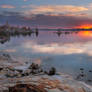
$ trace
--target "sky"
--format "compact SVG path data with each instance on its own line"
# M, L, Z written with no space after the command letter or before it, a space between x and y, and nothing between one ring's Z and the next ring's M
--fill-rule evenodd
M88 28L92 27L92 0L0 0L0 24L4 24L6 21L10 21L8 22L13 25L18 25L34 27L51 28L76 28L80 27L80 28L84 27Z

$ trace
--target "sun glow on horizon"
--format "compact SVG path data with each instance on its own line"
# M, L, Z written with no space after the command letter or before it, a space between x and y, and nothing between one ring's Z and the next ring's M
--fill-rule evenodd
M87 24L79 26L79 28L87 29L91 29L92 27L92 25L90 24Z

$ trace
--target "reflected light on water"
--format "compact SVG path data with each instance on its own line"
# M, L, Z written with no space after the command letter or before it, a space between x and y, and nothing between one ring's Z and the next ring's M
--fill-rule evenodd
M76 78L76 76L80 74L80 68L84 68L85 69L84 73L85 72L87 76L85 77L88 79L92 79L92 73L89 74L88 70L92 70L92 31L65 31L61 32L60 36L58 37L56 32L50 31L44 31L44 30L39 32L39 36L36 37L34 34L30 36L21 36L11 37L10 41L0 45L0 50L4 50L3 51L8 53L13 56L14 61L19 61L19 65L24 67L23 63L24 64L34 62L40 65L40 64L45 66L46 68L47 69L52 66L56 67L57 71L71 75L75 78ZM85 78L82 80L87 81ZM14 65L16 66L15 62ZM27 63L24 63L25 62Z
M77 45L79 44L64 44L66 45L62 44L64 45L56 43L45 44L43 45L32 42L28 41L30 42L24 42L26 43L22 44L22 47L28 51L30 52L30 51L34 53L45 53L46 55L46 53L54 55L55 54L60 54L58 55L67 54L79 53L83 53L84 51L84 49L79 46ZM24 44L25 44L25 45L24 46ZM27 49L28 49L29 50L27 50Z
M92 37L92 31L80 31L79 34L80 36L87 37Z

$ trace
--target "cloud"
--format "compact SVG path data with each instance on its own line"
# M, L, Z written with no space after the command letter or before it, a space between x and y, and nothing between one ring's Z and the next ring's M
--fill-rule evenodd
M6 8L10 9L17 8L15 6L11 5L1 5L1 8Z
M3 17L4 15L7 16L21 16L23 14L20 12L14 12L8 11L4 11L0 13Z
M22 6L22 8L25 8L23 12L24 14L24 19L26 20L30 20L31 22L32 23L36 25L36 24L44 26L59 26L63 27L61 26L66 27L64 26L70 27L79 26L83 24L92 24L92 18L90 17L91 13L89 13L91 5L91 3L89 8L87 4L87 6L82 6L66 5L39 5L41 6L34 5Z
M92 8L92 4L91 2L88 6L88 8Z
M24 13L28 15L30 15L30 13L33 14L45 14L49 13L52 14L56 14L69 13L76 13L86 11L88 11L88 8L81 6L65 5L42 5L38 6L34 5L30 5L28 6L22 6L22 8L29 8L29 10L26 10Z
M6 13L7 12L3 13L1 17L0 18L0 19L2 22L8 20L10 24L14 24L25 25L33 27L38 27L36 26L42 27L46 27L44 28L48 27L52 27L52 28L56 27L67 28L71 28L86 24L92 24L92 19L90 18L85 17L81 16L72 16L65 14L51 15L38 14L36 15L24 16L23 14L19 13L8 12Z
M92 24L92 19L86 17L80 16L82 17L77 16L73 16L63 15L63 14L55 16L49 15L45 15L41 14L43 15L35 15L34 17L30 16L31 17L25 17L25 20L31 21L29 22L32 23L36 25L48 26L57 27L69 27L67 28L71 27L74 27L79 26L85 24Z

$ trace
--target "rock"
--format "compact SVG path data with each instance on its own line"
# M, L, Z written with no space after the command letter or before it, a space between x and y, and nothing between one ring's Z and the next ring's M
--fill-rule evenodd
M13 87L9 87L9 92L48 92L43 88L40 89L38 86L29 84L18 84Z
M4 70L2 69L4 68L0 67L0 71Z
M23 71L22 75L26 76L30 75L31 71L32 70L28 69L24 71Z
M84 70L84 68L80 68L80 70Z
M92 80L88 79L90 80L87 80L88 82L92 82Z
M81 74L80 75L81 77L85 77L87 75Z
M6 77L13 77L11 78L16 77L20 74L19 73L18 71L14 71L8 70L6 74L5 73Z
M53 67L52 67L49 72L48 75L55 75L56 73L56 69Z
M10 55L2 52L0 52L0 60L8 60L6 61L12 60Z
M86 92L84 88L80 88L79 87L78 92Z
M48 92L62 92L58 89L50 89L52 90L48 90Z
M37 64L33 63L32 63L27 70L31 69L29 70L31 70L30 73L31 74L35 75L33 74L39 74L43 72L44 73L43 69Z
M19 71L17 72L22 73L24 71L20 69L16 69L16 71Z
M15 68L16 66L20 66L19 67L23 65L24 67L25 63L21 61L16 63L13 62L13 63L9 60L10 63L2 62L1 61L0 68L1 66L0 71L1 69L0 74L0 92L8 92L8 89L7 89L9 86L9 92L60 92L58 91L63 92L92 92L91 88L90 88L88 84L88 86L81 83L75 80L68 76L68 77L65 75L61 74L57 75L56 70L53 66L50 70L46 71L45 72L43 68L42 70L42 67L37 64L32 63L30 66L30 67L27 66L28 68L22 69L24 68ZM84 69L80 69L81 72L79 76L77 77L81 78L85 78ZM6 59L10 57L6 55L4 55L2 60L3 62L4 57L8 57L4 59L6 60L4 61L8 61ZM87 83L89 81L91 84L92 80L88 79L90 80L87 79ZM29 64L25 64L27 65ZM89 72L91 72L90 70ZM3 65L4 64L6 65Z
M89 70L89 72L92 72L92 70Z
M31 69L35 70L39 69L39 65L34 63L32 63L29 67L29 69Z
M2 90L0 87L0 92L9 92L8 88L3 87Z

